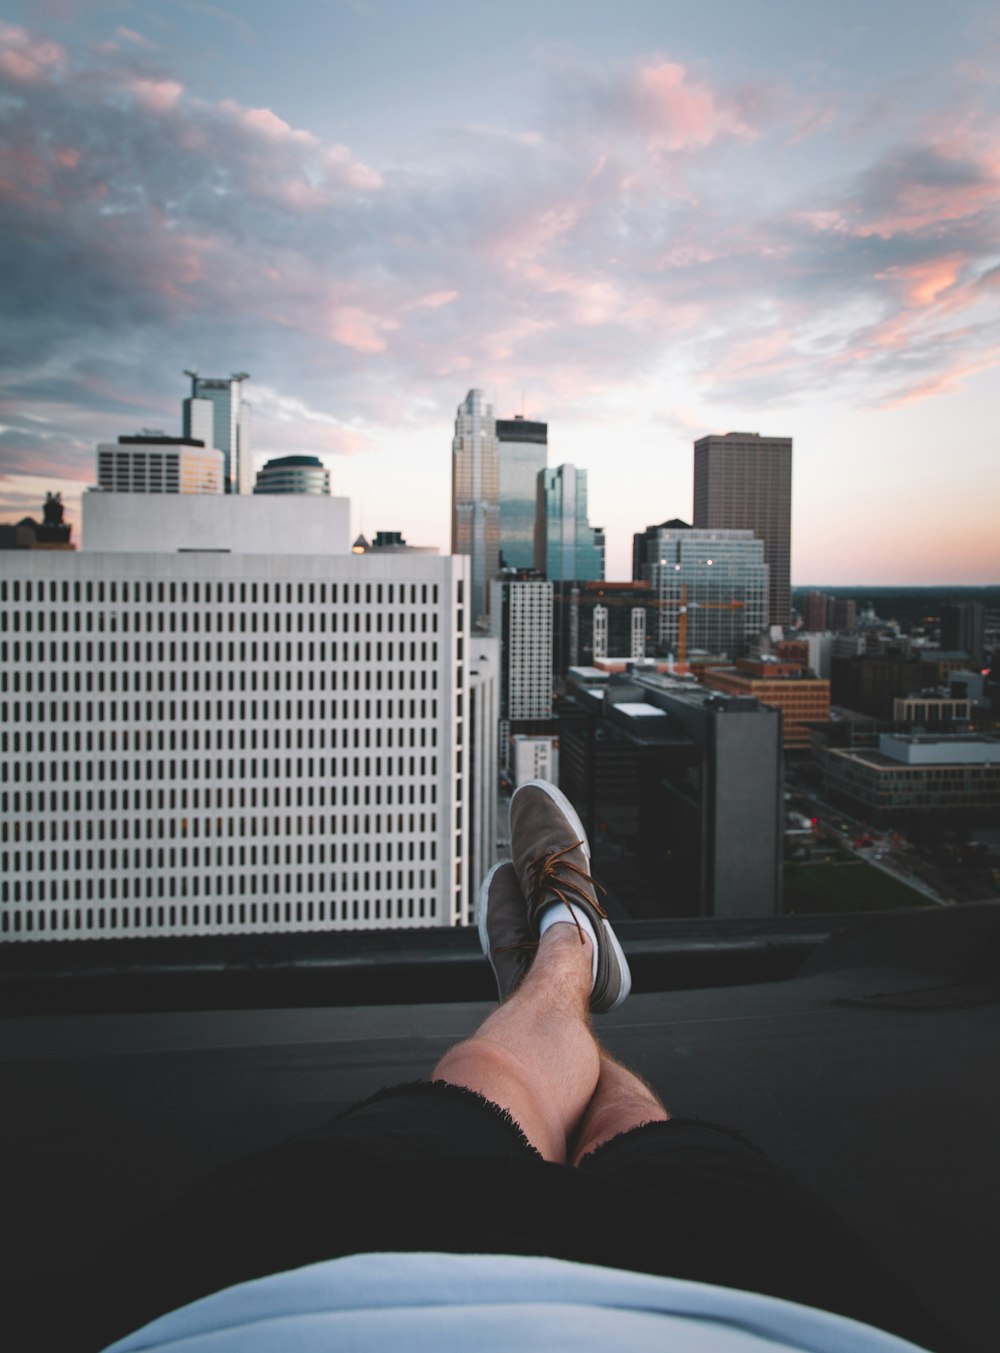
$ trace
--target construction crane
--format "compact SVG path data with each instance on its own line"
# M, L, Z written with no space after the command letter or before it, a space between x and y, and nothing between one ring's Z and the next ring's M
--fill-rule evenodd
M744 600L736 598L728 602L708 602L688 601L688 588L686 583L681 583L680 599L671 598L667 599L651 598L640 603L644 608L678 608L678 627L677 642L678 654L676 666L680 674L685 674L687 667L687 631L689 610L698 609L716 609L733 611L743 608L745 604ZM634 608L637 604L636 599L602 594L599 599L595 599L595 604L604 605L627 605Z

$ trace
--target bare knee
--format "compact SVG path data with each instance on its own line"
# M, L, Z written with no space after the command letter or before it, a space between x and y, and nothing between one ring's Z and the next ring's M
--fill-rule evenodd
M564 1162L566 1158L566 1137L558 1109L547 1102L546 1087L537 1072L510 1050L485 1038L474 1036L449 1050L435 1068L433 1076L475 1091L509 1112L530 1142L547 1160Z
M624 1133L650 1122L664 1122L669 1120L670 1115L654 1096L650 1095L626 1095L594 1107L584 1118L572 1145L571 1162L576 1165L586 1156L603 1144Z

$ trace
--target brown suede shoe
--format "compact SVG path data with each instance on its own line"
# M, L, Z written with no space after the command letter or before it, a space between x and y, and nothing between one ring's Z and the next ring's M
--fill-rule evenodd
M494 866L484 880L480 891L478 909L478 929L482 951L491 963L497 983L500 1004L506 1000L519 985L533 960L538 946L537 935L532 934L529 927L527 909L513 865L507 860Z
M631 978L628 963L597 896L596 886L590 874L590 849L581 821L567 798L552 783L538 779L520 786L511 798L510 813L512 862L525 900L530 932L537 937L541 913L556 902L565 903L573 915L586 915L597 937L597 970L589 1006L594 1013L611 1010L621 1004L630 992Z

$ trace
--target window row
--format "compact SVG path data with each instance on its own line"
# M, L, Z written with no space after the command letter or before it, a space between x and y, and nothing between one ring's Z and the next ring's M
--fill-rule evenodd
M436 841L409 839L339 841L327 840L280 844L178 847L150 846L99 848L3 850L0 854L3 875L40 872L119 871L229 866L233 867L305 864L387 863L436 859Z
M46 822L45 818L33 818L24 822L5 820L0 825L3 842L95 840L151 841L198 835L221 838L307 835L311 838L346 836L412 836L418 832L421 840L437 832L437 812L383 813L365 813L295 816L271 819L257 818L214 818L188 824L187 820L170 819L83 819ZM130 810L129 791L80 792L74 795L76 811ZM134 809L142 810L142 791L135 791L132 796ZM37 810L45 812L44 793L32 796L38 800ZM35 806L29 801L27 808L31 812Z
M356 606L438 604L440 585L424 583L211 582L176 580L169 581L2 579L0 583L0 602L104 602L182 604L188 603L305 605L352 604Z
M225 903L181 903L138 906L107 906L66 909L36 907L0 912L0 934L47 934L92 932L107 936L132 932L158 930L168 933L183 933L200 929L285 929L304 926L322 927L339 923L434 921L437 911L435 896L411 896L396 898L357 897L334 899L284 900ZM43 902L84 901L83 893L79 897L39 899Z
M219 668L202 672L180 664L189 663L186 645L159 646L155 658L150 644L148 661L138 657L144 669L137 672L105 670L103 664L117 661L113 642L106 657L102 643L96 656L88 652L85 661L103 665L84 668L69 666L48 673L43 669L24 670L6 668L0 671L0 691L18 693L99 692L188 691L315 689L314 668L321 660L310 643L293 666L262 671L244 669L243 662L257 662L256 645L250 659L241 651L219 656ZM422 668L376 670L376 691L438 690L438 670ZM335 700L330 705L335 716L337 707ZM231 665L241 663L239 671Z
M186 724L189 720L187 702L158 702L155 713L148 713L140 728L82 728L77 720L75 728L0 731L1 753L50 754L80 752L112 754L131 751L244 750L350 748L437 747L438 727L423 714L424 723L416 724L416 711L402 727L363 724L359 720L372 718L371 711L353 715L359 722L352 726L292 723L282 727L270 722L261 728L246 721L247 713L232 715L228 724L216 706L214 719L210 702L206 702L204 719L212 719L213 728L175 727L178 716ZM316 716L310 700L306 719L325 718L322 701ZM249 719L257 720L256 702L250 702ZM115 703L111 702L110 723L116 722ZM198 705L195 701L191 718L199 720ZM363 701L366 711L371 702Z
M200 644L174 641L133 642L131 659L125 652L127 645L122 642L123 657L114 656L118 647L115 641L14 641L0 641L0 660L4 663L23 663L30 667L48 662L61 668L72 663L137 662L148 668L156 664L199 663L223 665L252 662L269 662L273 664L309 664L308 671L313 672L312 664L317 664L320 688L326 688L325 670L315 650L324 646L308 642L274 644L272 657L257 656L259 647L254 643L232 641ZM438 641L381 642L367 640L341 643L335 660L348 667L353 664L438 662ZM406 687L406 672L365 667L365 689L370 689L373 670L378 689L392 688L394 675L402 678L395 686ZM350 686L352 673L343 672L345 688ZM360 672L353 672L354 688L358 689ZM331 686L336 689L336 676L333 672ZM23 674L25 679L36 674L32 671ZM311 675L307 686L314 688ZM262 654L268 645L260 644Z
M0 633L213 633L299 633L332 632L377 634L438 633L439 611L402 611L351 612L342 616L313 611L284 612L273 615L267 612L190 612L174 609L152 612L78 610L69 611L5 610L0 614Z

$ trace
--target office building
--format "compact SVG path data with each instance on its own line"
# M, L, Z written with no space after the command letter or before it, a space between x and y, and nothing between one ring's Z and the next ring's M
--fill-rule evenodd
M649 582L652 576L651 570L653 565L659 562L661 556L659 548L661 533L691 530L691 524L675 517L656 525L648 526L645 531L633 533L632 570L632 580Z
M834 705L886 722L892 720L894 700L898 697L916 694L931 684L938 684L938 675L917 658L902 652L866 653L844 641L836 641L830 661L831 700Z
M748 530L764 542L764 561L769 567L769 625L786 626L789 621L791 603L790 580L791 526L792 438L762 436L758 433L732 433L702 437L694 443L694 527L703 529Z
M944 650L966 651L974 666L981 666L985 659L985 609L982 603L968 600L949 604L943 607L941 621L941 645Z
M193 438L169 436L162 432L149 431L130 436L120 436L115 443L100 443L97 448L97 486L102 492L123 494L202 494L217 495L223 492L224 458L222 452L208 443Z
M593 535L594 545L598 555L598 577L603 580L606 576L606 551L607 545L605 528L596 526L593 529Z
M491 619L494 636L500 640L501 679L500 688L500 718L511 721L549 719L552 712L552 583L545 581L496 580L492 585Z
M735 657L745 654L767 625L769 574L762 542L749 530L699 530L678 522L650 528L634 541L633 557L645 573L654 593L656 621L655 640L657 654L671 654L683 664L687 655L698 652Z
M795 639L779 640L774 646L774 654L780 661L793 663L813 675L829 679L832 653L837 639L830 633L800 633Z
M457 410L452 448L452 553L468 556L470 560L470 606L473 626L485 627L490 606L490 583L498 575L500 564L500 530L499 475L496 429L492 407L486 403L481 390L472 389Z
M467 560L452 557L188 553L75 554L15 551L0 555L0 658L3 755L0 759L1 938L40 940L457 925L471 922L478 879L470 875L469 808L484 801L470 770L469 647L465 597Z
M750 917L780 912L782 801L780 715L752 698L722 695L691 683L653 674L609 675L586 669L572 670L559 716L560 786L576 807L591 842L594 873L608 890L608 905L614 915L636 918L695 916Z
M236 554L345 554L350 552L350 500L325 496L189 495L128 495L87 492L82 497L82 549L87 552L226 552Z
M538 475L547 465L547 423L530 421L519 415L511 419L496 419L496 429L499 471L500 539L501 566L505 568L522 570L534 568L536 506Z
M1000 739L979 734L879 734L877 747L850 748L818 741L813 755L821 771L825 795L876 826L908 828L929 820L962 822L967 828L978 824L995 824L1000 816Z
M556 734L531 734L517 733L510 736L510 754L509 761L512 781L515 788L532 780L542 779L557 785L559 781L559 740Z
M224 460L223 479L225 494L250 494L252 478L250 421L250 405L243 399L242 382L250 377L248 372L235 373L228 378L205 378L192 371L184 371L191 380L191 394L183 403L183 437L197 439L222 451Z
M474 897L479 884L497 859L498 752L499 704L499 642L494 638L474 634L468 637L467 688L468 693L467 738L467 788L465 796L468 818L468 849L467 874Z
M543 735L552 733L552 584L546 581L501 579L492 582L490 616L493 636L498 640L500 665L498 762L500 767L510 766L511 735L519 733Z
M830 682L822 678L805 675L800 666L771 658L737 660L734 667L712 667L703 673L705 687L735 695L752 696L766 706L782 711L783 745L786 752L808 750L810 743L809 725L816 722L826 722L830 716Z
M896 697L893 702L893 723L922 726L959 723L967 726L971 712L969 698L952 694L950 690L943 688L931 688L916 695Z
M851 599L842 599L832 598L831 627L837 633L854 631L857 627L857 615L856 602Z
M257 472L253 494L289 494L330 495L330 473L316 456L290 455L271 459Z
M562 678L570 667L590 665L600 659L614 658L641 659L652 655L657 631L655 599L650 581L624 582L589 581L553 584L553 674Z
M589 523L587 515L587 472L571 464L566 464L540 472L537 483L535 570L553 582L598 580L603 576L600 553L595 543L594 530Z
M830 598L824 593L817 591L811 591L806 596L803 608L803 627L807 632L820 633L827 631L830 627L829 622Z

